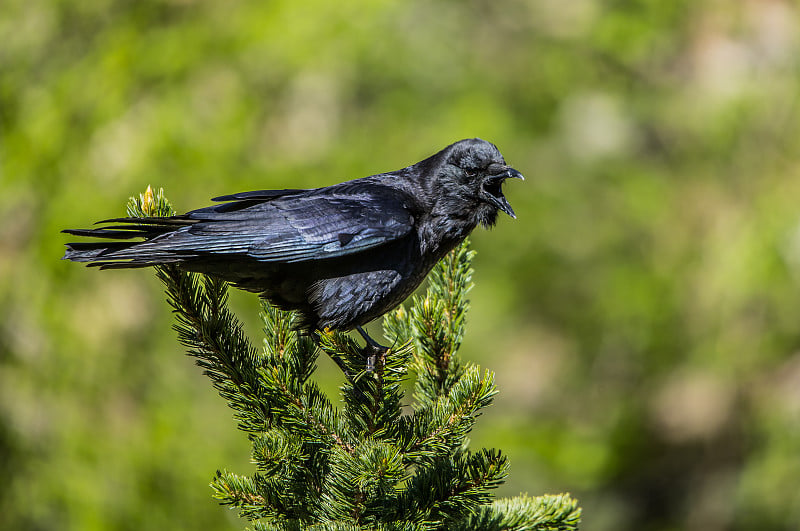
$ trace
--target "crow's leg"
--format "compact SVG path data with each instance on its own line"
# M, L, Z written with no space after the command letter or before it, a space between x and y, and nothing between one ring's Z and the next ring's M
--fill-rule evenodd
M370 337L367 333L361 326L357 326L356 329L365 341L365 345L362 350L362 354L366 361L366 365L365 369L368 373L374 371L376 359L378 355L387 352L390 348L380 344Z
M370 347L371 349L381 351L387 350L390 348L380 344L371 337L367 333L361 326L356 326L356 329L359 333L364 339L366 343L365 347Z

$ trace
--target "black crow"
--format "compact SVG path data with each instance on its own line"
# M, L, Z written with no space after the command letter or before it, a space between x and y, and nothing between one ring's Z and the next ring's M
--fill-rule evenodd
M174 264L182 269L219 277L242 289L259 293L278 307L300 312L303 329L348 329L359 328L397 306L417 288L434 265L465 238L479 224L492 227L500 210L516 218L500 187L507 178L523 178L519 172L507 165L496 146L480 139L466 139L453 144L425 160L405 168L321 188L251 191L214 198L225 203L166 218L117 218L105 221L112 224L103 228L62 231L72 235L104 238L108 241L69 243L64 258L104 269L141 267Z

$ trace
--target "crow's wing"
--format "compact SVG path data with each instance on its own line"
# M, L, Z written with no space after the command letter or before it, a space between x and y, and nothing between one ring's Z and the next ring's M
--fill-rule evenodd
M414 218L407 205L411 204L410 197L396 189L380 185L364 185L337 189L318 189L295 195L289 195L239 208L228 209L226 204L189 212L186 216L195 223L179 230L143 243L129 250L139 252L147 250L186 253L247 256L263 262L293 263L339 257L363 251L403 237L413 229ZM253 201L252 196L242 197L242 201Z

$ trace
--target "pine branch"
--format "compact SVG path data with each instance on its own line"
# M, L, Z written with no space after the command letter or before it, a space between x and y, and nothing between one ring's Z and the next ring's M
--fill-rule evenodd
M443 522L468 515L490 500L489 491L498 487L507 474L508 468L507 459L497 450L483 450L475 454L464 451L460 451L453 456L437 458L427 465L418 469L409 482L406 490L395 499L387 500L383 508L386 519L403 519L407 521L418 522L437 523L431 527L437 529L448 529Z
M265 506L266 500L261 496L254 493L258 490L255 485L256 479L241 476L224 471L217 471L217 475L212 482L211 486L214 491L213 496L217 499L224 505L228 505L239 509L241 515L248 518L258 518L266 516Z
M462 445L480 413L480 410L491 404L496 391L493 374L487 371L482 377L478 368L470 365L453 386L448 395L438 397L435 403L416 412L403 427L411 432L406 431L400 435L402 441L407 442L407 446L403 446L409 458L414 461L442 451L453 451Z
M227 309L227 287L224 282L205 276L200 284L197 275L184 273L172 266L159 266L156 275L165 284L169 303L173 308L177 321L174 327L178 334L179 341L186 347L188 353L211 379L215 387L236 413L240 429L252 433L257 433L269 426L272 417L270 404L261 399L268 392L262 384L258 370L261 366L261 360L245 335L241 324Z
M532 497L522 496L509 499L498 500L489 505L482 506L477 512L460 521L450 523L448 529L455 531L576 531L580 522L581 512L575 500L565 495Z
M367 436L379 439L394 439L398 434L398 422L401 416L402 383L407 374L407 367L413 351L411 341L382 353L376 359L372 370L367 370L367 360L361 355L359 346L351 337L340 332L328 331L320 334L320 348L330 356L339 358L346 373L355 376L346 381L341 388L345 406L344 415L353 430L351 435L359 440Z
M466 297L473 285L471 281L472 275L471 261L475 253L469 250L469 240L467 239L435 266L429 276L429 285L424 298L413 296L411 309L407 311L402 306L384 317L384 334L396 342L414 341L415 349L414 361L411 368L416 373L415 398L423 405L436 401L437 397L447 395L464 372L456 353L461 344L465 329L465 317L470 305Z

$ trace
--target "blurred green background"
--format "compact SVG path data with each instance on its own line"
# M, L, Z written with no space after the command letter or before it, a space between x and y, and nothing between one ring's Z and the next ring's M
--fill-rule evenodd
M42 530L241 529L244 523L211 500L208 483L217 467L247 474L249 445L217 395L176 342L161 288L150 271L97 272L58 260L67 239L59 230L122 214L127 197L150 185L163 186L178 211L205 206L211 196L252 189L320 186L408 165L461 138L477 136L494 142L528 180L505 187L519 219L502 218L493 232L475 231L476 280L463 356L496 372L501 394L474 431L473 445L502 448L511 457L511 475L499 495L571 492L581 500L586 530L795 530L800 528L800 21L796 4L787 0L640 0L350 1L83 1L3 0L0 14L0 529ZM256 297L239 294L233 299L253 338L259 338ZM334 393L337 369L324 363L319 374Z

